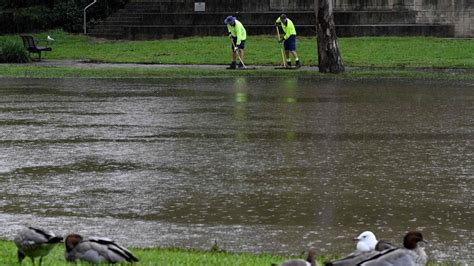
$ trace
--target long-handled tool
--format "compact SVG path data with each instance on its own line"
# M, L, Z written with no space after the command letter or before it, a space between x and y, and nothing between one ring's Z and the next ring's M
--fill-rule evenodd
M236 53L244 69L247 68L242 59L239 52L235 43L234 42L233 38L231 36L230 40L232 44L234 54L235 53Z
M288 67L286 61L286 57L285 55L283 43L281 43L281 52L283 63L283 65L285 68ZM276 30L279 43L280 41L280 34L278 25L276 25Z

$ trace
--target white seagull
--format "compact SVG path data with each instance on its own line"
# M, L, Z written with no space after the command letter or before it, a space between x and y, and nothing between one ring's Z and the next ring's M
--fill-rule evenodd
M340 260L325 263L326 266L349 266L351 265L364 266L422 266L426 265L428 258L423 248L418 246L418 242L426 242L420 232L416 231L411 231L405 235L403 243L404 248L391 248L381 251L372 251L362 252L359 254L352 254Z
M395 248L395 246L388 242L383 240L377 240L375 234L370 231L365 231L355 238L352 240L357 241L356 250L356 252L364 252L376 250L377 251L381 251L392 248Z
M366 231L361 233L361 234L352 240L357 241L356 250L362 252L371 251L375 250L378 241L377 240L375 234L370 231Z

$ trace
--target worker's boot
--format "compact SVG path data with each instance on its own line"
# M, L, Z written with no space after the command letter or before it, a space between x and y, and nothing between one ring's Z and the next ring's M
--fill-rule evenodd
M289 67L290 68L292 64L291 61L287 61L286 63L287 67Z
M294 67L299 68L301 67L301 64L299 60L297 60L295 64L297 65Z
M244 67L243 63L241 61L238 65L239 70L240 69L243 69Z
M235 61L232 61L229 67L226 68L228 69L236 69L237 65Z

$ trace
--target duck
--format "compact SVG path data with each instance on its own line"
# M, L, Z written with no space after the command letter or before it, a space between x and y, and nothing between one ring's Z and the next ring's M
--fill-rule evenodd
M283 262L280 266L319 266L319 265L316 261L316 251L314 248L310 248L308 251L308 255L306 260L300 259L294 259ZM273 264L271 265L275 265L277 264Z
M422 232L416 231L409 231L404 237L403 244L403 248L397 248L385 250L381 252L376 256L360 264L362 266L374 266L378 265L397 266L423 266L427 264L428 257L423 247L418 246L418 243L421 242L427 243L423 238Z
M352 253L348 255L341 259L335 261L329 262L325 262L324 265L327 266L351 266L358 265L363 262L375 256L380 252L373 250L371 251L363 251L365 252L357 251Z
M381 251L374 250L372 251L362 252L359 254L352 254L340 260L332 262L326 262L324 266L346 266L350 265L365 266L375 266L379 265L390 266L423 266L427 264L428 257L423 248L418 246L419 242L426 242L423 238L422 233L418 231L410 231L404 236L403 243L403 248L392 247Z
M35 258L39 257L39 265L43 264L42 263L43 257L47 256L51 250L55 247L55 245L63 240L63 237L57 236L51 232L49 232L37 227L29 226L17 232L19 233L14 237L14 242L18 249L17 253L19 262L21 263L25 257L29 257L32 261L33 265L35 265Z
M93 264L97 264L102 262L107 263L134 262L139 262L138 258L130 251L113 240L105 237L89 237L88 239L84 239L81 235L72 233L68 235L65 240L65 253L64 255L67 262L74 262L78 259Z

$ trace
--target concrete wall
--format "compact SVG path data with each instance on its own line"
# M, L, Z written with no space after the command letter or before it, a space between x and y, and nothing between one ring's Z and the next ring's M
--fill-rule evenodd
M417 19L416 23L439 24L455 24L455 36L460 37L474 37L474 0L333 0L335 3L335 9L338 10L354 11L361 10L411 10L417 12Z
M414 8L417 12L417 23L425 23L448 24L455 24L455 36L462 37L474 37L474 0L414 0Z
M413 0L336 0L335 7L337 10L354 11L382 10L412 10L413 4Z
M334 3L335 11L356 11L397 10L416 11L416 23L427 24L455 25L455 37L474 37L474 0L332 0ZM280 11L284 12L297 11L312 11L314 0L130 0L133 2L151 2L163 5L170 2L181 3L183 8L175 12L193 12L195 2L205 2L206 12L228 12L233 15L236 12L271 12Z

